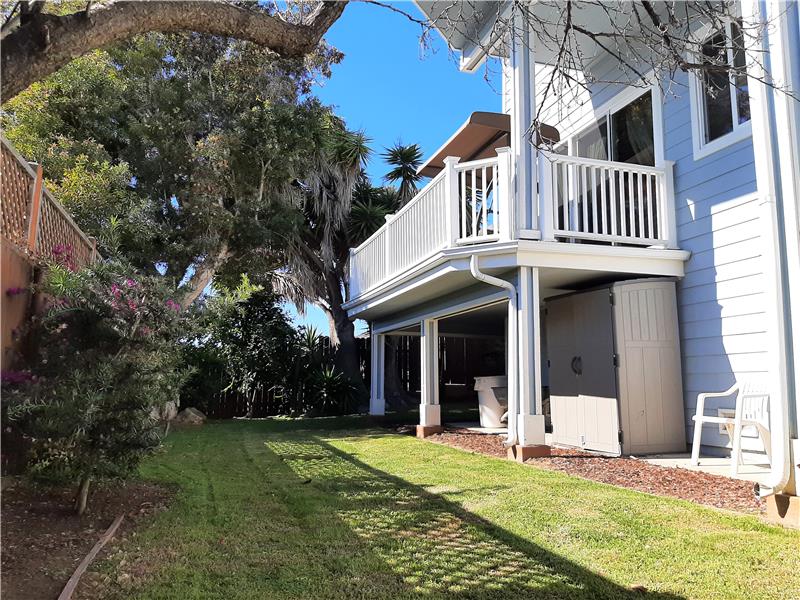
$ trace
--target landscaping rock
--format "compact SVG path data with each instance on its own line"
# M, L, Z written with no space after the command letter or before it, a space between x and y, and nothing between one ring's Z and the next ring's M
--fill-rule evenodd
M179 412L172 423L179 425L202 425L207 419L205 415L200 411L192 407L189 407Z
M170 401L162 406L154 406L151 411L151 417L156 420L164 422L171 421L176 418L178 411L178 405L176 401Z

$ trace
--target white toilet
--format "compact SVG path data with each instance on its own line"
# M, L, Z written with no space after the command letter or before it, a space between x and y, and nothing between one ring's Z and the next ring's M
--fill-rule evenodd
M505 427L507 407L507 376L488 376L486 377L476 377L474 389L478 394L480 422L481 427L488 428L501 428Z

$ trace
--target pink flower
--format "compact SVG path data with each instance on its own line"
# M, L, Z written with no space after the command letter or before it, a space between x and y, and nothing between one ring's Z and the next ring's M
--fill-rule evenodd
M166 302L166 306L171 309L175 311L176 313L180 312L181 308L180 304L176 302L172 299L168 299Z
M33 380L33 375L27 371L4 371L0 373L0 382L10 385L18 385Z
M111 293L114 297L115 298L119 299L121 294L121 290L119 286L116 284L112 284L111 288L110 289Z
M138 283L134 280L130 278L127 278L125 284L126 282L126 286L130 288L135 287L137 284Z
M132 300L128 300L127 304L130 309L135 311L137 308L137 307L136 303Z

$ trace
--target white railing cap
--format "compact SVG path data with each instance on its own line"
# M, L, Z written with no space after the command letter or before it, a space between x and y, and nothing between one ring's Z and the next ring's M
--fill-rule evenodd
M486 166L492 166L498 163L498 156L494 156L488 158L471 161L466 162L458 163L455 167L457 171L463 171Z
M623 170L648 174L660 175L665 173L665 168L615 161L588 158L557 154L549 151L540 151L541 155L546 159L554 163L579 165L600 167Z

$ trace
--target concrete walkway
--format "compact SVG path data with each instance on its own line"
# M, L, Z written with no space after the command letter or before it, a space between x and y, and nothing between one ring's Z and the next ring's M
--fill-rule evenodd
M699 471L721 476L731 477L731 459L726 457L701 457L698 466L690 465L690 453L654 455L640 457L646 461L655 465L667 467L677 467L695 471ZM739 470L736 479L750 481L756 483L761 483L765 481L770 471L770 466L764 455L750 454L744 453L744 464L739 466Z

